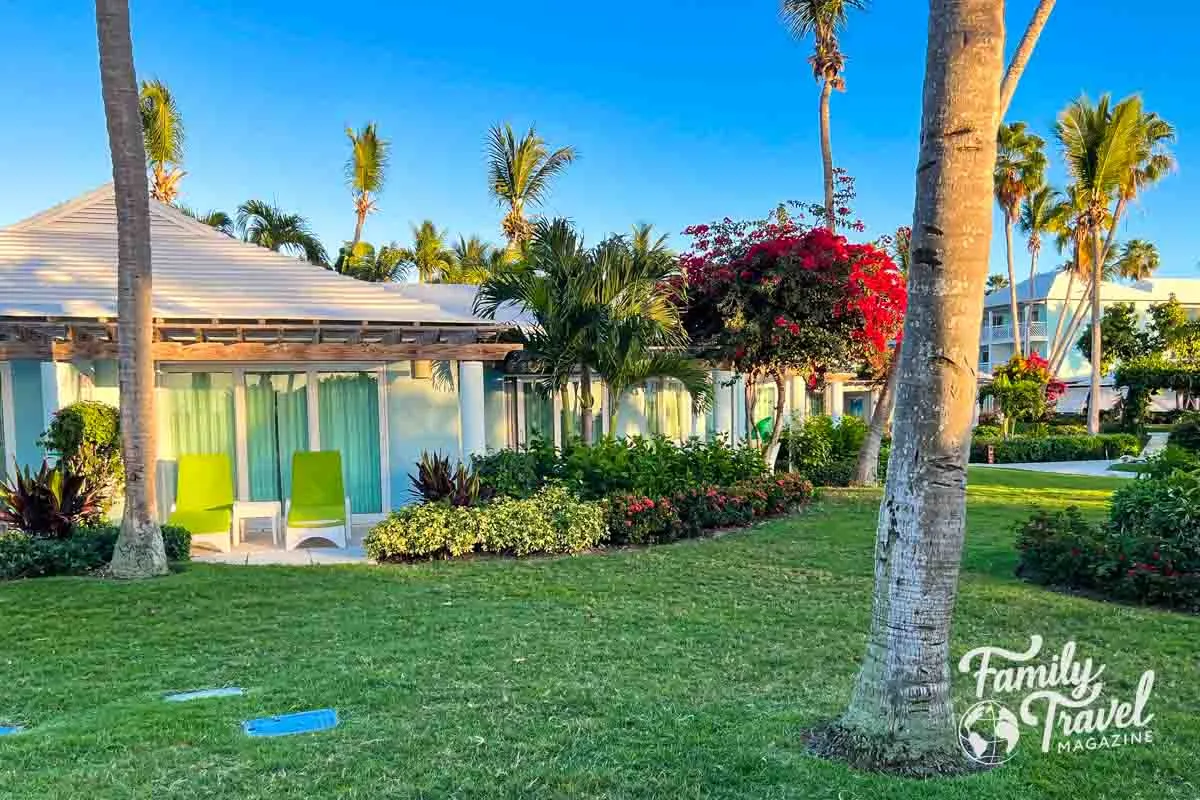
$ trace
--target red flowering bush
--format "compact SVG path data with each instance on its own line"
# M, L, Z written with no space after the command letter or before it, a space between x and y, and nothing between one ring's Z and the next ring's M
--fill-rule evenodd
M1008 362L994 369L992 382L981 389L981 397L994 397L1003 415L1003 432L1007 437L1015 421L1033 421L1043 418L1066 391L1065 383L1052 379L1048 362L1037 353L1031 353L1028 358L1016 353Z

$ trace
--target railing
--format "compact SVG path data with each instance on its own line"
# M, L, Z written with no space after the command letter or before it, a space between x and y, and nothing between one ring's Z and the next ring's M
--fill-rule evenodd
M982 373L986 373L990 374L992 370L992 366L990 362L985 362L981 361L978 365L978 372L982 374Z
M981 342L985 343L992 342L1003 343L1007 342L1011 343L1013 339L1011 324L1006 323L997 325L983 325L981 331ZM1046 321L1034 321L1029 323L1029 331L1028 338L1033 339L1045 339L1048 335ZM1019 327L1022 337L1026 335L1023 321Z

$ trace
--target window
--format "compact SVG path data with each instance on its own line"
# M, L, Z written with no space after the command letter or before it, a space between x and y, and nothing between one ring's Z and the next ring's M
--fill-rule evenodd
M986 345L981 345L979 349L979 364L986 364L990 363L990 348Z
M234 398L234 377L232 372L162 372L158 377L158 410L159 462L160 512L164 515L169 512L175 496L178 457L184 455L206 455L223 454L228 457L236 479L237 469Z
M303 372L255 373L245 374L246 400L246 432L250 499L257 501L283 500L290 495L292 455L296 452L310 450L307 375Z
M382 512L379 395L377 374L371 372L319 373L318 396L320 449L340 451L346 492L350 498L352 512L358 514Z
M660 403L663 420L662 432L667 438L678 441L684 441L691 437L692 429L691 399L689 394L681 383L672 379L667 379L662 382Z

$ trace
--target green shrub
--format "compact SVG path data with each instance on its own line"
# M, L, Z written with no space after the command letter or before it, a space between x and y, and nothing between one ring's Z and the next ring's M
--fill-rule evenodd
M989 425L981 424L976 426L973 432L973 437L990 438L1002 438L1002 433L1001 427L997 425Z
M1166 447L1146 460L1146 470L1144 474L1153 479L1162 479L1170 476L1178 470L1190 472L1200 469L1200 455L1175 444L1168 443Z
M818 467L811 468L803 474L816 486L827 487L845 487L850 485L854 478L857 466L857 458L848 459L844 458L832 461ZM886 473L882 470L880 476Z
M1200 610L1200 475L1176 472L1168 478L1127 481L1112 497L1108 523L1093 526L1073 507L1057 514L1039 513L1018 529L1019 574L1035 582L1089 591L1114 599Z
M107 513L123 484L124 479L121 452L120 417L118 408L96 401L81 401L69 405L55 412L47 429L39 439L39 443L47 452L66 464L72 473L83 476L98 494L100 501L98 519Z
M396 511L371 529L364 540L367 555L379 562L458 557L477 551L522 556L538 553L573 553L593 547L602 542L605 532L605 514L601 504L576 500L562 487L549 487L526 499L505 498L486 505L471 507L457 507L444 503L415 504Z
M505 497L526 498L531 496L542 486L544 477L552 472L555 460L553 449L547 454L536 448L519 450L505 449L482 455L473 456L473 465L476 474L484 485L492 489L495 495Z
M107 525L78 529L70 538L62 539L35 538L15 531L0 534L0 579L28 578L61 575L80 575L92 572L110 561L119 531L116 526ZM177 562L190 560L190 535L185 529L174 526L162 526L164 542L168 560Z
M1200 415L1188 414L1182 416L1172 429L1168 438L1168 442L1195 453L1200 453Z
M817 415L792 423L781 439L781 448L777 463L781 468L785 465L806 475L831 463L855 458L866 435L869 424L855 416L844 416L836 420L829 416Z
M1141 449L1141 441L1136 435L1123 433L1091 436L1050 436L1038 437L1018 436L1005 439L997 439L974 437L971 443L970 460L975 463L987 463L987 446L994 447L994 463L1020 463L1112 459L1125 455L1136 455Z

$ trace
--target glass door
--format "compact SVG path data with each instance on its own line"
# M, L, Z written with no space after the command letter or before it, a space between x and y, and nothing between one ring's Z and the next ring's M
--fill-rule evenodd
M378 378L375 372L321 372L318 379L319 436L321 450L340 452L346 489L351 501L352 512L356 514L379 513L382 509L382 490Z
M234 472L236 485L236 448L234 388L233 374L226 372L161 372L157 380L158 455L160 514L165 517L176 499L177 459L183 455L226 455Z
M246 398L246 430L250 499L257 501L279 501L287 498L290 492L292 454L309 449L309 412L307 398L308 379L304 372L271 373L247 372L245 376Z

